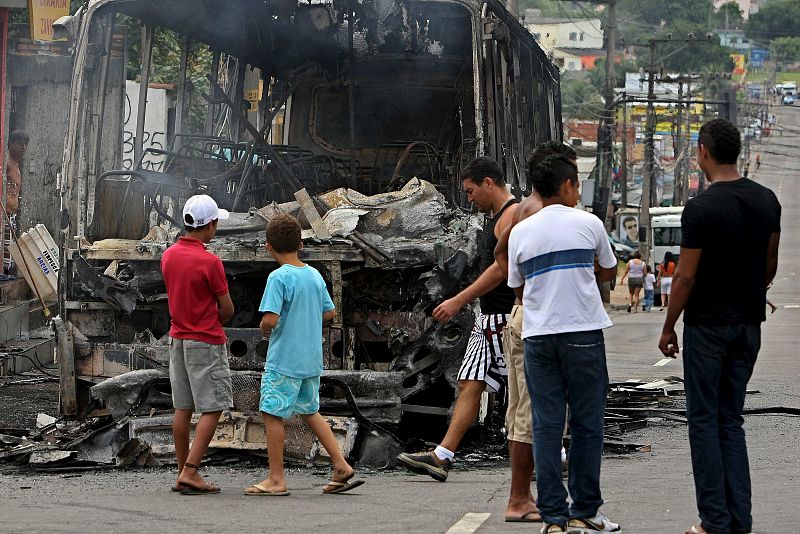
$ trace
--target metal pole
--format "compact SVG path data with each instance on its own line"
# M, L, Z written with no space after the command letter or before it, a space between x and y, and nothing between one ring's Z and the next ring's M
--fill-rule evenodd
M674 151L676 156L674 177L673 184L673 206L681 205L682 191L683 182L682 181L682 163L685 156L683 152L685 146L682 140L683 130L683 104L678 104L677 109L677 117L676 134L674 140ZM683 83L678 81L678 97L679 101L683 101Z
M654 90L655 60L655 50L656 42L651 40L649 44L650 50L650 57L648 77L648 92L646 132L644 148L645 164L643 185L641 198L639 226L640 230L640 241L639 249L646 264L649 260L651 191L655 180L654 149L654 133L656 120L654 106L655 95ZM641 233L644 233L644 240L641 239Z
M208 103L205 127L205 136L214 136L214 123L216 107L215 101L216 103L219 97L213 89L211 91L212 101ZM210 75L215 83L219 81L219 64L221 55L219 51L213 51L212 58L211 72Z
M189 36L183 36L181 44L181 53L176 106L176 113L175 136L173 142L173 150L178 151L180 150L182 142L181 134L185 133L186 101L186 82L188 63L189 50L191 42Z
M628 157L628 131L626 94L623 92L623 124L622 149L620 169L621 187L621 209L627 208L628 200Z
M614 141L612 132L614 128L614 79L615 71L614 67L616 39L616 0L609 0L607 4L608 8L608 32L607 45L605 98L606 102L605 125L605 145L602 149L603 165L602 173L604 190L609 192L605 204L605 226L607 230L611 230L611 192L613 161L613 151Z
M143 152L143 146L145 127L145 121L147 102L147 97L150 75L153 44L154 26L147 24L142 28L141 57L141 75L139 91L137 117L137 125L136 136L134 144L134 162L140 162Z
M682 175L683 183L682 183L680 204L685 206L688 201L689 183L691 168L690 164L693 151L693 146L691 136L691 114L692 110L691 106L688 102L691 98L691 75L687 82L687 88L686 93L687 97L686 112L686 135L685 139L686 153L683 163L683 171Z

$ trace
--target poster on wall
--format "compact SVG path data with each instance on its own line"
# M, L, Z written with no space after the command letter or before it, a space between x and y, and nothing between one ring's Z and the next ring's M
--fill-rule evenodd
M165 149L168 124L168 102L166 90L149 87L147 93L147 105L144 120L144 134L142 142L143 151L149 148ZM124 110L123 159L123 168L129 170L135 167L134 155L137 126L137 115L140 83L128 80L126 84L126 94ZM165 159L164 155L145 153L141 167L147 170L161 171Z
M28 2L30 25L31 39L41 41L54 41L53 23L61 17L69 15L69 0L29 0Z
M637 248L639 244L639 229L638 216L632 215L623 215L621 218L618 233L618 241L628 246Z

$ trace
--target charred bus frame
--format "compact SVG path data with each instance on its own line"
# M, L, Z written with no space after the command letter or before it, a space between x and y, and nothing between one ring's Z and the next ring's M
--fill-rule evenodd
M61 317L56 320L63 414L74 417L86 414L88 385L131 370L164 366L168 358L163 339L169 320L158 260L179 228L180 205L189 195L203 191L240 216L211 246L224 262L239 316L228 330L232 370L257 370L263 363L264 346L257 328L256 298L273 263L263 246L263 224L271 209L295 210L309 224L304 259L322 270L341 315L325 334L325 368L351 384L361 405L380 420L397 423L403 411L446 415L452 396L455 372L472 323L469 309L447 325L436 324L429 315L434 304L474 272L477 228L460 191L459 170L475 155L489 155L501 163L515 192L529 192L523 161L536 144L561 137L559 73L523 26L497 0L331 0L306 2L249 0L215 1L94 0L56 28L71 35L76 53L63 171L60 177L62 274L59 283ZM142 146L154 32L157 27L177 32L182 44L174 132L163 151ZM125 83L114 26L122 15L142 21L141 78L132 169L121 168L121 103ZM187 132L187 68L190 43L201 43L213 52L204 132ZM381 212L338 237L319 225L318 214L336 207L344 194L348 208ZM243 110L245 77L257 71L263 87L255 122ZM323 400L323 409L345 409L339 398ZM141 165L147 153L162 158L157 168ZM226 57L228 84L221 83L220 58ZM282 142L273 144L265 134L279 127ZM216 120L224 114L228 121L224 136ZM352 190L365 194L354 207Z

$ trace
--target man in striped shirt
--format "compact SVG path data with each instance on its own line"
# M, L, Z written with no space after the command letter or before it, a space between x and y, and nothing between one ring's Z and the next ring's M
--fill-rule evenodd
M576 163L564 155L554 155L532 169L531 179L542 200L543 209L514 226L509 238L508 263L508 284L522 301L524 311L522 336L525 340L525 373L532 404L534 453L539 511L545 524L541 533L576 532L613 532L621 530L598 510L603 502L599 485L605 402L609 383L602 329L612 324L604 309L595 280L610 281L615 276L617 263L602 222L595 216L574 208L580 197ZM567 404L570 409L569 485L572 501L570 507L562 480L561 447Z

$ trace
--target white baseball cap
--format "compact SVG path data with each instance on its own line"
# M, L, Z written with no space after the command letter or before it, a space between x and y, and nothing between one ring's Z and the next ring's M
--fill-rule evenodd
M205 225L214 220L221 219L228 219L230 214L227 210L219 209L217 204L214 199L207 195L195 195L188 199L183 209L183 221L186 226L197 228Z

